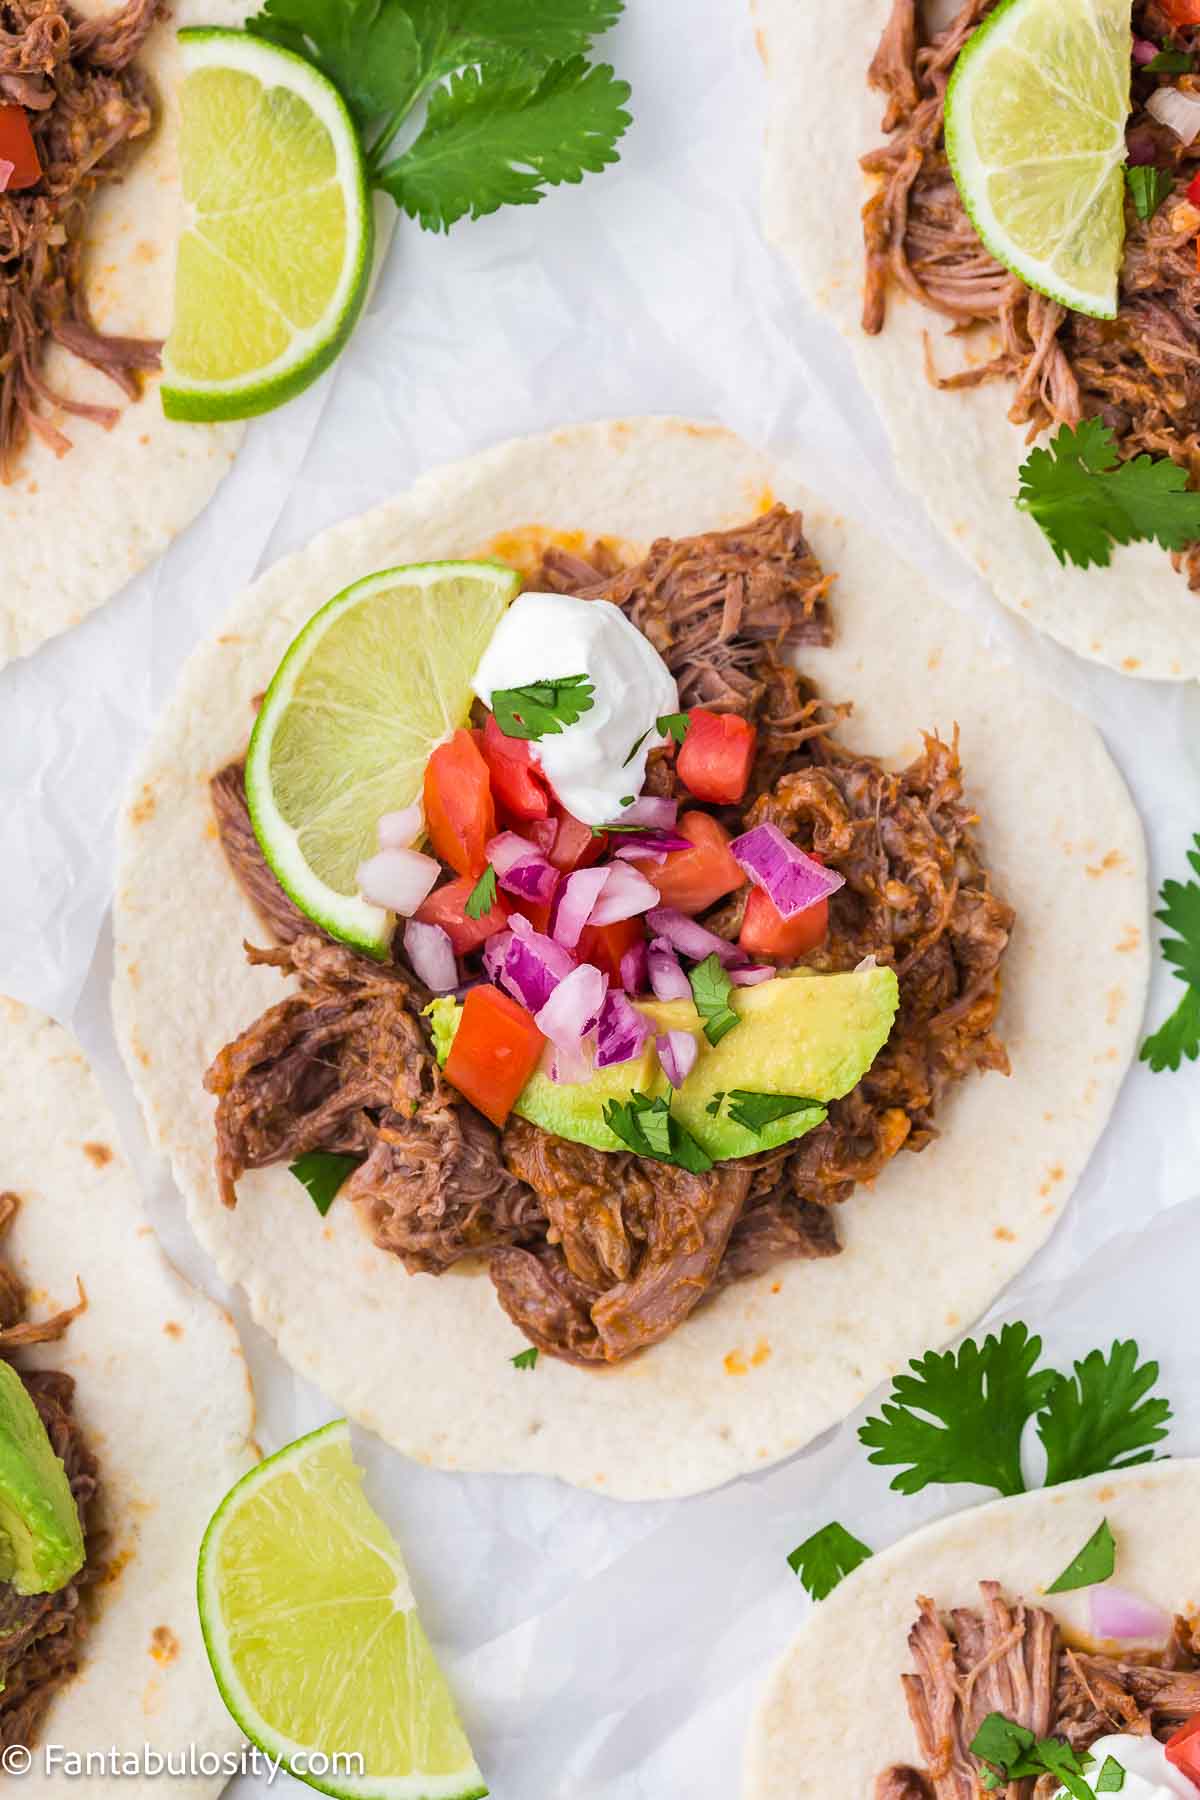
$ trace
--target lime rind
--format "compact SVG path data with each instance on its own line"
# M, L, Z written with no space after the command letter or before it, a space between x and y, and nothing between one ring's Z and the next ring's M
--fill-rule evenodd
M258 841L280 885L302 912L334 937L382 960L387 955L395 919L357 893L353 871L378 847L374 835L379 817L409 806L419 795L428 754L468 718L473 697L469 683L489 637L520 586L519 574L499 562L443 562L397 566L356 582L325 604L293 640L269 686L251 737L245 774L248 805Z
M1130 0L1003 0L961 51L946 94L946 149L964 206L987 249L1030 287L1072 310L1102 318L1116 317L1124 228L1125 127L1130 107Z
M193 423L249 418L274 409L307 388L336 359L355 326L369 289L374 245L374 218L365 168L354 123L336 87L301 57L245 32L214 27L192 27L179 31L184 87L190 77L206 70L231 70L255 79L267 93L295 96L326 131L335 156L328 185L344 199L346 242L338 281L320 317L300 326L279 312L280 336L287 340L272 360L241 374L210 380L175 366L170 336L163 350L162 406L167 417ZM276 304L243 261L233 261L197 227L196 221L205 217L232 219L234 210L221 215L206 206L203 178L184 166L185 187L197 180L199 191L187 201L196 217L185 224L178 251L177 288L199 261L224 264L229 286L278 311ZM258 204L278 213L292 196L267 190Z
M468 1746L464 1766L447 1774L339 1775L336 1781L298 1766L301 1757L321 1747L287 1737L269 1723L252 1701L236 1671L221 1593L221 1552L226 1533L245 1503L280 1477L294 1474L303 1482L305 1469L318 1460L336 1460L340 1472L358 1482L347 1421L341 1418L307 1434L252 1468L231 1488L208 1523L200 1548L197 1570L197 1601L203 1638L213 1676L226 1708L249 1740L274 1761L279 1760L295 1778L337 1800L486 1800L488 1789ZM396 1610L416 1623L415 1605L400 1551L359 1490L360 1524L366 1524L371 1552L386 1559L395 1581Z

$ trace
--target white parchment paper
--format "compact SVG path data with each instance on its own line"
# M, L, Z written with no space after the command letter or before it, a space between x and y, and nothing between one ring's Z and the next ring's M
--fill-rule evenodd
M798 452L806 481L921 566L953 603L971 609L1000 650L1092 714L1131 784L1147 824L1156 879L1177 873L1200 816L1200 697L1194 689L1147 687L1080 664L999 612L964 565L937 543L899 486L882 434L835 334L811 314L760 238L757 216L764 91L750 19L739 4L630 0L630 13L603 47L633 84L635 123L615 172L434 239L402 221L368 315L339 366L302 401L253 427L241 460L207 513L155 569L77 631L0 676L0 988L73 1022L108 1088L169 1252L193 1279L230 1304L242 1326L258 1387L262 1443L269 1450L330 1416L326 1402L284 1368L190 1239L176 1195L149 1155L112 1043L108 1009L112 829L125 776L191 645L213 629L242 583L327 524L378 502L434 463L561 422L658 410L720 420L766 446ZM856 1445L852 1422L805 1456L701 1500L626 1507L540 1480L457 1477L421 1469L360 1437L371 1493L404 1542L418 1595L498 1800L734 1800L745 1723L761 1676L803 1618L808 1603L785 1561L787 1550L834 1515L876 1547L972 1496L956 1490L901 1500ZM1159 1359L1178 1415L1172 1447L1200 1453L1200 1355L1195 1346L1194 1280L1200 1211L1200 1076L1191 1065L1176 1075L1131 1074L1112 1125L1057 1235L995 1315L1029 1319L1060 1358L1133 1334ZM1157 1022L1181 991L1160 965L1151 1004Z

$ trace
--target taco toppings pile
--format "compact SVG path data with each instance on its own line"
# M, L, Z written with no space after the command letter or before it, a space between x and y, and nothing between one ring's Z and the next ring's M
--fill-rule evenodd
M12 480L31 431L61 457L72 446L49 414L56 409L110 427L118 417L117 408L69 398L48 386L43 363L53 342L100 370L130 399L138 398L140 372L159 368L160 343L101 335L92 324L83 287L84 238L90 198L102 184L120 179L126 146L151 131L154 101L134 61L160 10L160 0L130 0L114 14L86 20L55 0L0 0L0 480Z
M655 543L641 562L600 541L584 554L550 545L490 634L466 697L471 718L431 747L417 803L378 817L378 846L361 860L344 916L386 924L380 940L339 941L295 903L294 830L285 855L263 825L261 734L274 729L275 754L296 757L269 691L248 753L212 780L217 830L231 868L275 942L247 954L296 978L288 994L219 1053L204 1079L216 1098L217 1174L228 1205L244 1171L287 1163L324 1211L339 1186L378 1243L413 1272L439 1274L467 1255L484 1255L502 1306L537 1348L580 1365L614 1363L662 1339L721 1288L790 1259L837 1255L835 1207L901 1150L924 1150L946 1091L975 1070L1008 1070L995 1025L1013 910L992 891L955 743L928 734L920 757L898 772L841 741L845 705L832 704L784 658L832 638L831 584L806 543L800 516L779 506L741 529ZM349 803L338 775L301 770L334 823ZM292 648L317 641L314 621Z

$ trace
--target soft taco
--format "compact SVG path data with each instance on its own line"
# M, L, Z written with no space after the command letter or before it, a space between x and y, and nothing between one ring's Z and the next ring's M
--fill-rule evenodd
M198 23L238 25L249 9L241 0L183 1L169 10L158 0L128 0L117 8L98 0L6 0L0 38L0 504L0 666L76 623L151 561L207 503L241 441L244 425L196 426L167 420L154 390L161 346L171 322L175 248L183 211L179 164L180 26Z
M140 1776L118 1766L89 1770L90 1785L100 1794L151 1794L158 1784L144 1748L171 1755L175 1784L185 1795L215 1795L227 1779L240 1740L209 1673L194 1602L195 1556L208 1517L232 1481L252 1463L253 1402L246 1367L232 1322L174 1274L153 1240L99 1088L76 1045L61 1027L10 1000L0 1000L0 1521L4 1545L0 1590L0 1745L31 1750L36 1792L72 1783L70 1756L114 1751L139 1758ZM174 1769L189 1746L230 1763ZM64 1753L51 1767L40 1760L49 1743Z
M757 0L771 99L764 202L767 232L797 268L812 298L845 332L891 435L900 477L924 500L936 524L971 557L1005 604L1077 653L1125 672L1165 680L1200 676L1200 625L1192 592L1200 578L1200 532L1176 534L1170 556L1125 520L1115 526L1116 550L1102 527L1094 559L1112 567L1087 567L1088 546L1051 544L1015 499L1029 493L1023 460L1061 442L1070 447L1060 489L1047 460L1031 477L1079 500L1138 457L1137 482L1194 481L1198 463L1195 314L1197 285L1195 15L1175 0L1141 0L1122 6L1062 8L1062 67L1095 68L1073 91L1024 61L1032 95L991 107L997 130L1015 128L1029 137L1009 183L1025 168L1047 196L1069 153L1108 158L1080 233L1094 232L1113 253L1112 299L1074 303L1052 266L1031 286L986 247L977 195L962 188L946 128L947 91L984 32L1016 24L1015 10L987 0L863 0L829 33L819 10L785 0ZM1049 260L1065 227L1052 220L1044 226ZM1041 8L1050 42L1053 8Z
M1023 1800L1124 1792L1130 1800L1187 1800L1200 1790L1200 1576L1200 1462L1184 1461L1126 1470L977 1507L934 1524L865 1562L820 1603L773 1675L749 1733L744 1800L826 1800L835 1793L875 1800L979 1800L992 1791ZM1049 1594L1065 1575L1081 1581L1080 1552L1106 1524L1115 1546L1113 1581Z
M170 1157L200 1237L293 1362L397 1447L443 1466L539 1470L625 1497L687 1493L789 1453L852 1407L914 1344L977 1315L1050 1232L1106 1119L1135 1041L1147 973L1142 834L1124 786L1090 725L984 655L969 627L863 533L832 518L787 473L723 430L638 419L517 442L430 476L392 504L324 535L251 588L191 664L144 763L122 827L115 994L119 1035L155 1141Z

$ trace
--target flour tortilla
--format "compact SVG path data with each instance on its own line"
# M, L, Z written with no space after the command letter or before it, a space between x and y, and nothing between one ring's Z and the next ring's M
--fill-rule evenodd
M967 554L1006 605L1081 656L1140 677L1169 681L1200 678L1200 607L1164 551L1149 543L1117 549L1109 570L1062 568L1037 525L1014 506L1020 464L1028 453L1024 429L1007 422L1011 385L999 381L961 392L940 392L925 379L925 335L938 370L949 373L998 349L995 333L978 331L970 342L945 336L951 322L891 288L883 333L871 339L860 328L863 262L860 210L872 187L857 165L861 154L882 142L883 95L867 87L867 67L890 11L892 0L857 0L831 23L827 12L802 0L754 0L759 42L769 77L770 100L765 170L764 221L767 235L794 264L811 299L834 318L851 343L862 379L883 413L901 477L924 502L938 528ZM941 19L951 8L942 0L934 16Z
M921 1765L899 1678L912 1667L906 1642L920 1595L932 1596L941 1610L977 1604L979 1580L997 1580L1006 1592L1046 1607L1078 1638L1088 1633L1088 1591L1049 1596L1043 1593L1106 1517L1117 1541L1116 1581L1171 1616L1200 1605L1200 1461L1186 1459L1094 1478L976 1507L931 1525L863 1564L815 1609L770 1679L749 1733L742 1800L830 1800L831 1795L869 1796L878 1773L894 1763Z
M243 423L202 426L168 421L162 412L158 375L145 378L141 400L130 404L108 378L55 345L44 367L49 386L69 397L121 408L113 430L67 415L59 422L74 446L61 460L36 436L31 437L13 481L0 489L0 667L78 623L159 555L205 506L231 463L246 431ZM238 26L253 8L246 0L173 0L170 17L154 26L137 61L149 77L157 113L153 133L130 145L125 179L100 189L89 205L84 269L86 294L98 330L113 334L164 339L171 324L175 252L183 205L178 162L180 57L175 32L187 24ZM113 0L71 0L78 13L88 16L114 11Z
M324 533L241 595L214 638L195 653L147 752L121 823L114 998L119 1037L155 1143L170 1159L198 1235L289 1360L357 1419L411 1456L444 1468L539 1471L625 1499L688 1494L784 1457L848 1412L909 1356L954 1335L980 1314L1050 1233L1109 1113L1137 1037L1147 976L1148 898L1141 828L1121 779L1091 724L987 659L963 617L942 608L885 548L834 518L764 457L724 430L665 418L578 426L511 443L429 475L390 504ZM583 1371L543 1356L532 1374L509 1365L526 1342L502 1312L483 1268L414 1277L365 1238L353 1207L336 1203L324 1221L284 1167L243 1176L237 1210L222 1207L214 1178L213 1104L200 1079L216 1051L287 991L276 973L245 964L241 940L263 941L263 928L233 881L217 840L207 780L244 748L253 708L293 635L317 607L351 581L392 564L511 549L504 535L534 525L632 543L744 522L777 497L803 506L816 555L840 576L835 592L836 648L804 654L828 696L854 699L849 741L905 762L919 751L921 728L960 729L969 792L985 814L985 854L1018 914L999 1021L1016 1073L969 1079L945 1106L945 1137L920 1156L903 1154L837 1214L845 1253L736 1285L649 1352L609 1371Z
M72 1751L142 1750L235 1752L242 1739L221 1701L203 1649L195 1602L195 1561L204 1527L227 1489L252 1464L253 1401L245 1362L232 1321L174 1273L157 1246L98 1084L74 1041L61 1026L11 1000L0 999L0 1190L15 1192L21 1203L4 1252L31 1292L31 1316L37 1319L75 1302L78 1275L88 1303L60 1341L21 1352L20 1363L62 1370L76 1377L75 1414L100 1462L101 1526L109 1533L105 1553L110 1575L95 1593L99 1614L83 1646L81 1673L52 1700L39 1740ZM150 1777L93 1774L85 1785L95 1800L150 1800L164 1785ZM183 1800L217 1795L228 1777L175 1777L166 1785ZM30 1793L80 1787L60 1771L44 1776L36 1749Z

